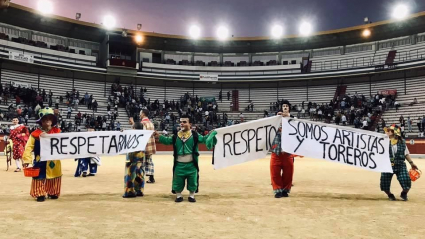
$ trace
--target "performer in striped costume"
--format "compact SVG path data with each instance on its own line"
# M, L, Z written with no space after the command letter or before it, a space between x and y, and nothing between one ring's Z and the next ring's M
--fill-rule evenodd
M47 107L38 111L40 119L37 122L41 127L31 134L24 151L23 158L25 165L33 164L33 167L40 168L40 172L37 177L33 177L31 185L30 195L37 199L37 202L41 202L45 201L46 194L51 199L56 199L60 196L61 184L61 178L62 174L61 169L61 164L60 160L40 161L40 135L45 134L53 134L62 132L59 128L55 127L57 123L57 119L53 112L53 109ZM34 157L32 156L32 152L34 152Z

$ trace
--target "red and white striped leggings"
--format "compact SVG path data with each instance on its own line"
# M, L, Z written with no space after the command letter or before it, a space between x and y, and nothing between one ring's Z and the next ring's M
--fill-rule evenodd
M60 196L61 182L61 177L56 177L58 178L50 179L32 179L30 194L32 197L37 198L37 197L49 195L54 196Z

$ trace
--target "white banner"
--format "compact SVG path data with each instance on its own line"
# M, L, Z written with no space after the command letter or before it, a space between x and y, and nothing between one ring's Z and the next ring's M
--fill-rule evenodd
M218 81L218 75L200 75L200 81Z
M217 133L216 137L217 141L214 151L214 169L219 169L238 164L258 159L264 158L270 149L281 121L281 116L276 116L274 117L266 118L236 125L218 129L216 129Z
M328 161L340 163L378 172L392 172L389 154L389 139L386 135L358 129L302 120L286 118L282 118L282 151L293 154L308 157L328 160Z
M9 53L9 59L11 60L20 61L28 63L34 63L34 59L33 55L27 55L22 53L10 52Z
M122 132L118 131L103 131L85 132L71 133L51 134L47 134L40 137L41 152L40 153L41 161L64 159L69 159L91 157L106 155L114 155L138 151L144 151L147 143L154 131L150 130L127 130Z
M17 87L21 86L21 88L31 88L32 85L29 83L25 83L13 81L10 81L10 85L17 88Z

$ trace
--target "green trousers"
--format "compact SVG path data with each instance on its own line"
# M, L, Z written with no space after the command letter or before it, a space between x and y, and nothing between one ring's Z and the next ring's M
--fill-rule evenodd
M187 190L191 192L195 192L196 191L198 186L197 179L198 172L193 162L186 163L176 162L174 173L174 175L172 185L172 189L176 192L182 192L185 186L185 181L187 178Z

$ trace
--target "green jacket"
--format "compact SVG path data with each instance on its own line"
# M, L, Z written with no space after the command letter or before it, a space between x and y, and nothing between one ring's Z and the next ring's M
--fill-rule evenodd
M206 144L206 145L208 149L212 149L216 143L216 141L215 137L216 133L215 131L211 134L209 134L205 136L203 136L193 131L192 130L192 135L189 139L184 142L178 137L174 136L165 136L161 135L159 138L159 142L165 145L172 145L174 148L177 155L174 155L174 160L176 161L177 160L177 156L182 155L193 154L194 158L193 158L196 163L198 162L198 149L199 151L198 145L201 144ZM196 145L194 145L195 138L194 134L196 134L198 139ZM173 138L175 138L175 144L174 146L173 144Z
M174 178L174 173L177 161L178 155L183 155L192 154L193 158L193 162L198 172L197 180L198 182L198 188L196 191L197 194L199 191L199 171L198 160L199 156L198 149L198 144L201 143L206 144L207 148L211 149L215 146L216 142L215 135L218 134L214 131L210 134L203 136L192 130L192 136L184 142L176 135L170 136L165 136L161 135L159 138L159 142L165 145L173 145L174 154L173 152L174 159L173 172L173 176ZM171 193L176 193L173 189Z

